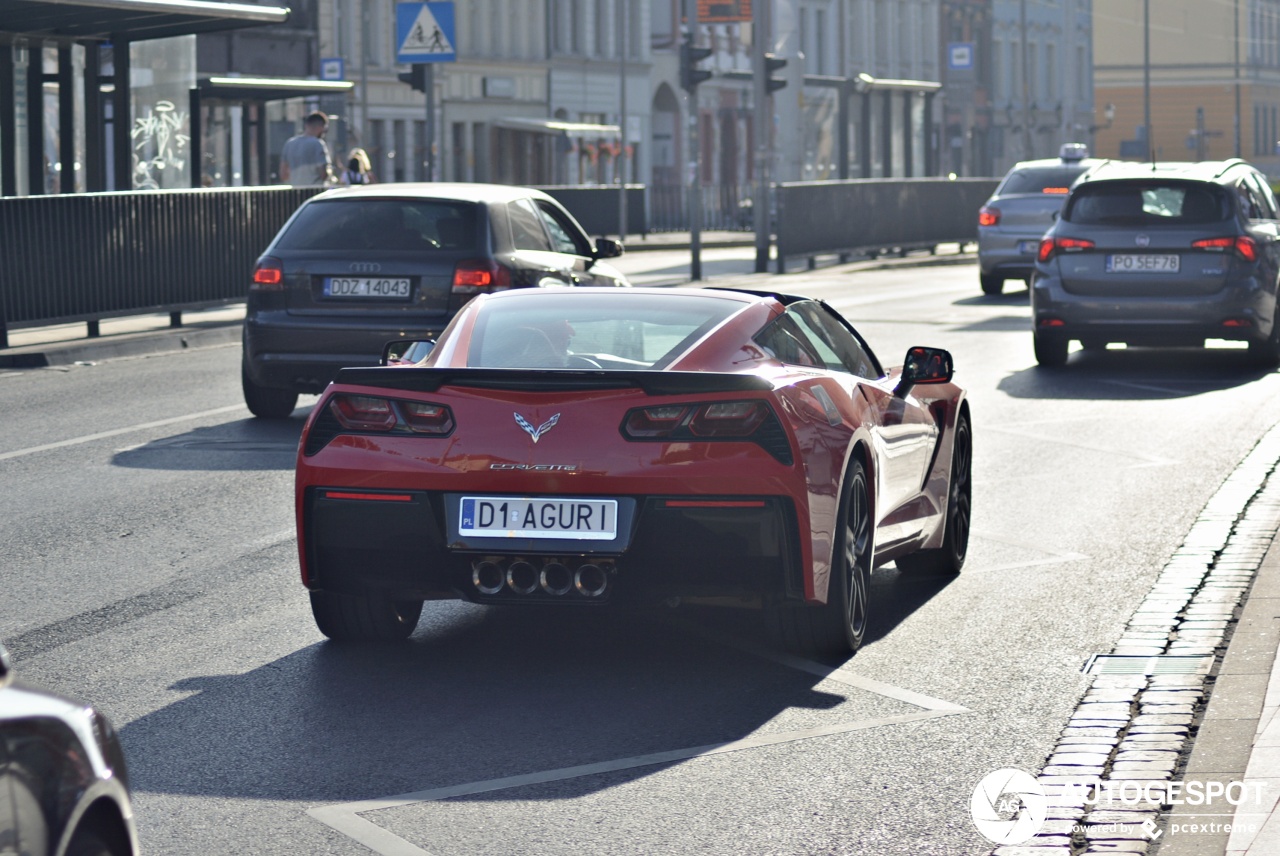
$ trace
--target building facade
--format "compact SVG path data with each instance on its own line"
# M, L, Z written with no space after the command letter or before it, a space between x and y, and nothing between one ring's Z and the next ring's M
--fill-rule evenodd
M1147 158L1148 144L1152 158L1171 160L1216 159L1239 156L1254 162L1274 177L1280 174L1277 142L1280 138L1280 3L1276 0L1236 0L1211 5L1193 0L1165 0L1150 9L1149 27L1144 24L1144 0L1109 0L1106 25L1095 32L1095 84L1098 101L1115 105L1112 126L1098 132L1098 154L1112 157Z

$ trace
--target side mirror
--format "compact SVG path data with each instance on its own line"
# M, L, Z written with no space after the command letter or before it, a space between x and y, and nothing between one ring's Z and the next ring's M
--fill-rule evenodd
M390 342L384 347L380 363L383 366L403 366L416 364L430 354L435 345L435 339L425 340L395 340Z
M899 382L894 391L895 396L903 397L916 385L941 384L950 382L954 371L952 355L947 351L942 349L919 346L908 348Z
M595 242L594 252L593 254L596 259L614 258L624 255L624 245L618 241L606 238L597 238Z

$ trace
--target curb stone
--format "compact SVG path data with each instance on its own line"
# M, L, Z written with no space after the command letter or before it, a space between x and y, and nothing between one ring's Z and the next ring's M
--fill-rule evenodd
M1019 844L994 848L990 856L1078 856L1097 853L1176 854L1223 854L1227 838L1219 836L1185 850L1186 838L1161 840L1173 814L1170 792L1197 770L1187 762L1207 713L1227 703L1261 714L1260 694L1231 692L1234 676L1223 672L1224 659L1257 574L1273 545L1280 523L1280 478L1272 478L1280 467L1280 428L1277 424L1258 443L1211 498L1129 622L1111 654L1213 656L1209 675L1144 674L1140 675L1096 675L1037 778L1047 797L1047 818L1075 822L1066 841L1058 824ZM1160 806L1132 800L1139 792L1162 796ZM1206 782L1223 778L1221 773L1194 776ZM1262 678L1263 690L1272 664L1268 661Z

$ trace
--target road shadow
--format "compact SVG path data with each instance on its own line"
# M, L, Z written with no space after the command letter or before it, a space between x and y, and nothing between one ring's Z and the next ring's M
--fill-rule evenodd
M299 437L312 406L307 404L296 409L288 419L239 419L217 425L198 428L116 452L112 458L112 465L128 468L180 471L239 471L292 470L295 464Z
M1073 400L1157 400L1181 398L1247 385L1273 373L1274 369L1261 367L1243 348L1128 348L1108 350L1073 351L1065 366L1059 368L1029 367L1006 376L996 388L1014 398Z
M757 734L921 713L920 707L836 682L817 687L821 677L752 652L767 649L758 611L689 607L657 613L588 609L495 608L448 602L429 605L412 639L400 645L358 646L319 642L243 674L189 677L169 688L190 695L126 725L121 731L135 791L233 798L343 802L718 744ZM562 782L546 794L523 788L523 799L547 799L604 789L685 762L683 758L614 773L606 780L594 776ZM881 638L939 587L927 585L898 604L878 604L872 632ZM466 797L482 801L514 798L499 791ZM886 591L900 595L891 580Z

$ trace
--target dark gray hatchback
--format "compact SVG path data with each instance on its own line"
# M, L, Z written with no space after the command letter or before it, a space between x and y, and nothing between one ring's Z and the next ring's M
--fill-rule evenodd
M388 341L434 339L465 302L480 293L520 287L630 285L617 269L601 260L622 254L618 241L589 239L577 221L552 197L534 189L501 185L424 183L376 185L338 189L319 194L301 205L258 260L248 296L243 342L242 383L247 408L258 417L281 418L290 415L300 393L320 393L342 366L376 366Z
M1087 351L1115 343L1144 346L1202 346L1207 339L1243 341L1258 360L1273 365L1280 361L1280 305L1276 299L1280 276L1280 211L1263 175L1239 159L1219 162L1143 164L1111 162L1095 169L1073 188L1057 221L1040 242L1031 291L1035 355L1041 366L1061 366L1067 361L1069 341L1078 340Z

